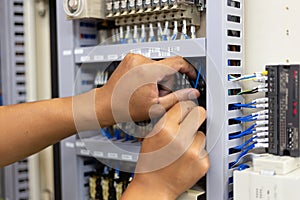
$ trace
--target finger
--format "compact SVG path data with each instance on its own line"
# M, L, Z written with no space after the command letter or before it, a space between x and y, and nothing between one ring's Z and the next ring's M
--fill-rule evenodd
M188 113L188 114L183 120L180 125L180 129L181 129L180 133L182 133L181 136L182 137L186 140L188 141L194 137L194 135L197 131L201 125L205 120L206 116L206 112L204 108L197 106L199 107L194 107L192 111Z
M206 138L203 132L200 131L199 130L195 136L194 141L192 145L192 147L195 151L199 152L199 158L202 159L207 156L207 153L205 149L206 143Z
M190 101L183 101L178 103L169 110L166 114L166 118L167 122L173 123L180 124L182 121L188 114L193 108L197 106L194 102Z
M183 59L183 58L179 56L174 56L176 57L172 57L164 59L160 61L157 61L163 64L168 65L170 67L171 67L177 71L178 71L183 74L186 74L189 78L194 79L196 79L197 75L195 68L190 64Z
M124 62L127 64L129 64L129 67L134 67L142 64L149 63L155 62L154 61L140 54L128 53L130 54L127 54L124 58L121 63Z
M198 132L195 136L194 140L189 150L190 151L194 153L195 155L194 157L198 164L199 173L198 176L201 177L208 171L210 164L207 151L204 149L206 141L205 135L201 132Z
M158 97L158 100L159 104L165 108L165 110L167 110L169 109L177 103L181 101L184 101L191 100L195 99L200 96L200 94L198 90L192 88L189 88L185 89L179 90L162 97Z
M179 129L179 125L192 109L197 106L193 101L181 101L175 105L166 113L163 116L156 124L152 130L150 134L147 135L147 137L151 137L155 135L160 132L161 132L162 128L166 131L170 133L170 135L177 135L177 133Z
M176 75L172 75L165 77L163 80L158 82L160 92L161 90L164 91L168 92L169 93L164 93L165 95L161 95L159 96L164 96L167 94L172 92L174 90L175 76Z

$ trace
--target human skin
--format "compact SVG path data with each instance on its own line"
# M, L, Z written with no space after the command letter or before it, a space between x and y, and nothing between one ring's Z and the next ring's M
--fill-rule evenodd
M152 65L167 70L155 71L150 82L141 86L137 85L136 89L130 98L127 108L131 116L124 115L121 119L125 121L132 119L136 121L142 121L149 118L149 109L158 104L160 109L154 111L155 115L165 114L163 112L174 110L182 110L175 106L178 102L196 98L200 95L198 91L194 89L185 89L174 92L162 89L158 89L158 82L163 82L168 86L172 76L172 69L188 76L194 80L196 77L196 73L192 66L179 57L168 58L160 61L154 61L140 55L128 54L119 65L108 81L106 85L101 88L94 89L86 93L71 97L53 99L42 101L0 107L0 166L5 166L40 151L46 147L56 143L65 138L75 134L79 131L89 130L101 127L111 126L117 122L114 116L114 109L112 106L114 91L124 76L134 69L143 69L138 73L129 78L134 80L153 72L147 70L143 71ZM192 131L195 136L191 142L191 148L187 148L187 153L182 154L176 163L179 162L178 166L187 160L191 160L194 150L198 155L200 150L192 147L204 142L205 138L202 134L196 134ZM187 182L179 191L183 191L188 186L206 172L207 167L203 167L201 174L186 176ZM144 179L142 174L135 178L130 187L134 189L134 185L140 188L140 184L135 184ZM142 149L155 149L158 147L150 143L144 141ZM173 194L168 196L173 198L179 195L178 192L174 193L178 185L171 189L164 192ZM159 173L154 172L145 174L150 181L149 176L156 180ZM124 106L116 106L117 113L123 116ZM150 138L166 138L168 134L160 133ZM130 196L135 193L131 193L129 188L124 199L134 199ZM208 159L199 159L204 166L208 166ZM199 161L195 162L191 162L195 167L199 167ZM164 173L174 173L173 170L165 170ZM120 84L125 86L129 82L125 82ZM200 109L200 108L194 105L193 109ZM166 184L166 179L160 184ZM175 116L177 111L172 111ZM172 117L165 120L170 121ZM152 184L148 183L145 185L149 186ZM131 84L136 83L131 80ZM161 126L161 130L166 130ZM152 185L153 189L157 187ZM172 126L170 122L168 126Z

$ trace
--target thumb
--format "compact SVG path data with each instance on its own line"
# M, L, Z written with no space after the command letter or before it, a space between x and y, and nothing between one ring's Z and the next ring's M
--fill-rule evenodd
M170 109L173 106L180 101L184 101L191 100L198 98L200 95L199 91L196 89L190 88L186 88L188 89L182 89L171 93L165 96L161 97L158 98L158 101L161 106L166 110Z

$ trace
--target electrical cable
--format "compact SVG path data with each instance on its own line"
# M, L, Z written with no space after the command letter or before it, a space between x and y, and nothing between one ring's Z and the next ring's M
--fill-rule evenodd
M231 81L238 81L252 79L264 76L267 76L268 75L268 71L264 71L260 72L255 72L254 74L239 76L241 77L235 77L231 75L229 75L230 82Z
M198 71L196 81L194 87L195 88L197 89L201 75L202 67L201 65L200 68Z

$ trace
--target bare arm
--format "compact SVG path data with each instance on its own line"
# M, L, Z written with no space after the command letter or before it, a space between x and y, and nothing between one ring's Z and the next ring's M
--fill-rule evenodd
M167 59L159 63L142 56L131 54L125 57L105 87L98 89L94 89L87 93L73 97L63 98L23 104L0 107L0 166L4 166L26 157L41 150L46 147L74 134L79 130L95 129L100 123L101 127L112 125L115 123L111 106L112 96L117 84L124 75L133 69L144 64L158 63L160 65L170 66L176 70L194 77L191 66L184 62L182 58L178 57ZM196 90L190 89L177 92L177 95L172 93L160 98L156 83L141 86L137 85L134 87L139 88L132 96L129 103L130 115L136 120L143 120L149 118L149 108L158 102L167 110L177 102L181 100L185 100L189 98L189 94L193 93L193 99L200 94ZM152 74L160 78L156 81L169 74L163 71L158 74ZM122 105L117 108L118 113L122 113L126 109ZM131 83L141 75L134 75L130 77ZM115 97L122 102L120 98L126 96L126 94L119 94ZM140 71L145 76L153 72L146 71ZM125 114L122 119L127 120ZM129 82L125 82L120 85L125 85ZM87 104L88 109L84 108Z
M8 106L0 107L0 159L0 167L14 162L41 150L46 147L57 142L62 139L76 133L76 131L73 120L71 103L72 99L70 98L65 98L61 99L55 99L44 101Z

